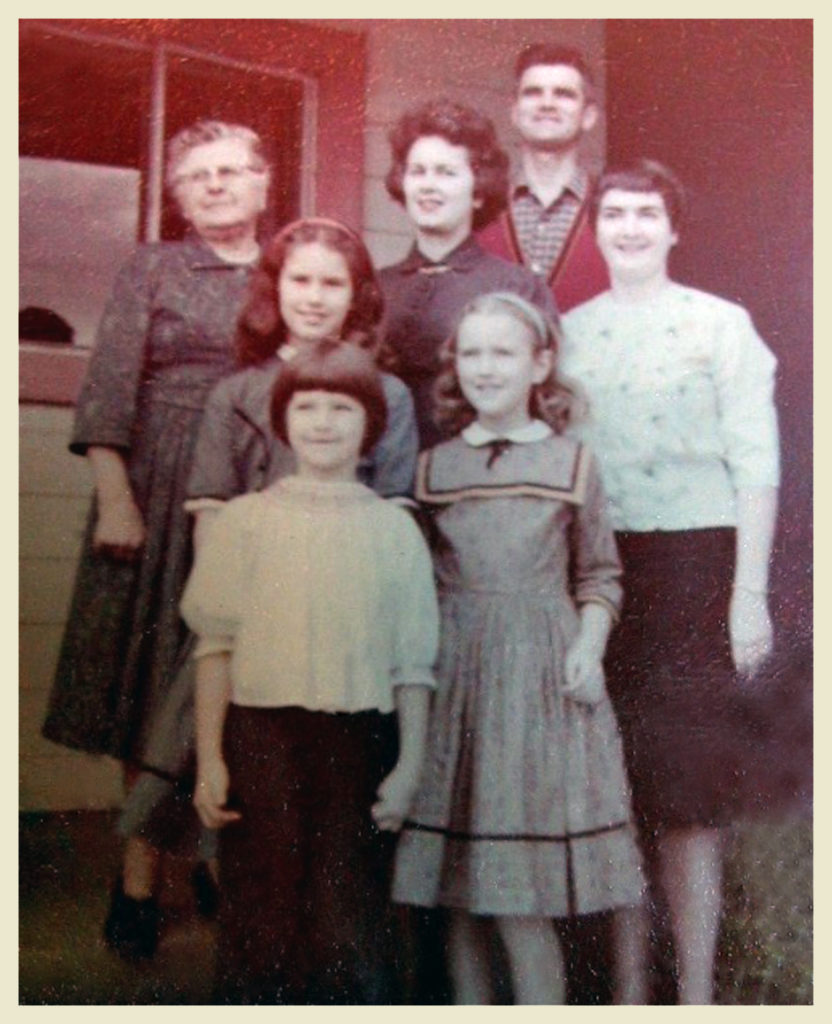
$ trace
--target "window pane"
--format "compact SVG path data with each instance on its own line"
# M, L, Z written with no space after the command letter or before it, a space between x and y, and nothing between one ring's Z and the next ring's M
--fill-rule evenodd
M64 318L74 330L74 343L81 346L91 346L115 273L134 247L137 235L139 171L53 160L22 158L20 162L20 309L33 306L51 310Z
M216 63L187 55L170 54L166 82L166 137L171 137L176 131L200 119L216 119L245 125L256 131L264 141L273 170L269 210L262 223L263 234L268 234L299 215L303 88L300 82ZM176 237L183 228L169 203L163 221L162 237Z
M151 61L150 54L92 41L52 35L40 28L27 28L20 35L20 112L19 145L21 155L55 158L86 163L137 168L142 167L147 128Z

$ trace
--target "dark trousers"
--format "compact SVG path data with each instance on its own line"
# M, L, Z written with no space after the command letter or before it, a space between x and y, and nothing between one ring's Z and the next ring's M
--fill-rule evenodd
M394 835L378 832L369 813L380 782L396 762L397 736L394 716L373 712L331 714L296 708L258 709L230 706L225 731L225 754L231 781L231 799L243 818L222 831L220 855L222 894L216 997L219 1003L346 1004L383 1004L395 1002L395 917L388 898Z

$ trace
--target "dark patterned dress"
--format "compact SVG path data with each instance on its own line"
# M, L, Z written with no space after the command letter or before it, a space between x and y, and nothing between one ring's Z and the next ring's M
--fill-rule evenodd
M643 884L620 742L612 707L606 696L592 706L563 695L565 653L579 631L579 605L599 601L615 615L621 599L619 563L594 459L577 442L552 436L509 446L488 468L489 450L457 438L422 455L416 495L435 511L435 554L442 618L437 694L433 708L424 773L411 817L404 826L398 846L393 896L396 901L429 907L439 905L490 915L570 916L639 903Z
M250 270L221 260L205 245L197 240L144 246L120 272L100 326L97 341L79 400L70 450L84 455L90 445L116 448L124 457L134 497L144 519L146 539L138 561L127 564L93 552L91 540L97 510L91 512L44 730L47 739L82 750L136 761L141 756L150 720L167 692L188 634L177 609L191 561L190 523L183 506L193 447L208 391L234 368L232 341Z

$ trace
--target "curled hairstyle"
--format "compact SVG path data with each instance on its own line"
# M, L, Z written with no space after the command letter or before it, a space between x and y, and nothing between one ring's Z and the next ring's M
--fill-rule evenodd
M350 396L362 405L366 414L365 430L360 454L368 453L383 435L387 424L387 407L380 376L371 353L355 346L326 340L314 344L296 355L281 368L273 390L270 411L272 427L278 439L288 446L287 410L293 394L308 391L322 391Z
M687 203L684 189L679 180L671 170L657 161L645 158L606 169L596 184L590 199L589 213L591 224L595 230L602 198L607 192L616 189L629 192L646 193L658 193L662 196L672 229L678 233L684 221Z
M525 327L532 338L535 353L550 351L552 356L551 370L540 384L533 385L529 399L529 414L548 423L556 433L563 433L569 425L577 421L585 410L585 402L577 386L561 377L557 371L557 360L561 339L560 329L528 301L513 293L493 292L479 296L466 305L450 338L443 343L439 352L440 371L433 387L435 419L442 430L449 435L457 434L476 418L476 411L462 392L456 369L457 340L462 323L471 314L484 314L509 316Z
M494 126L488 118L473 109L447 100L441 99L426 103L405 113L395 125L389 137L392 153L392 165L385 179L387 190L392 198L401 204L405 203L403 184L408 155L414 143L423 137L438 136L452 145L465 147L474 176L474 197L481 202L473 211L473 228L477 230L485 226L505 208L508 189L508 157L499 144Z
M199 146L226 138L240 139L247 143L251 154L252 168L264 172L269 168L262 140L256 132L245 126L214 120L201 120L177 132L167 143L166 156L165 185L175 195L179 166L190 151Z
M260 363L272 356L287 339L286 326L280 314L279 281L286 260L295 248L307 244L318 243L342 255L347 265L353 292L350 305L339 340L348 341L376 352L378 346L377 331L384 309L383 298L369 253L359 236L346 225L332 219L312 217L292 222L275 235L264 249L259 263L250 280L246 299L238 320L235 344L238 365L245 366Z
M582 77L586 99L591 101L595 100L595 81L589 66L582 53L576 48L559 44L539 43L529 43L518 54L514 68L515 82L518 84L523 75L530 67L542 65L562 65L574 68Z

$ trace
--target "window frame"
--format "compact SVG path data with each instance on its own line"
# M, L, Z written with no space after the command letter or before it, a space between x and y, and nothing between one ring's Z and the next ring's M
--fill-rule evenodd
M323 149L325 158L345 152L351 173L339 175L340 184L327 192L325 214L341 218L359 227L363 173L363 130L359 149L350 128L358 117L364 126L363 89L355 89L354 70L357 61L363 79L366 64L363 33L345 33L321 26L298 26L282 19L268 23L269 41L274 49L282 38L292 41L289 50L297 62L292 67L226 52L223 48L209 49L190 38L177 38L191 30L197 38L202 28L199 19L183 26L182 20L172 20L163 26L168 35L156 36L151 21L137 19L124 27L125 35L106 32L106 21L20 19L20 33L39 30L71 40L150 51L153 64L146 168L142 167L142 183L139 242L159 240L163 197L164 105L164 75L169 58L179 55L205 61L211 64L299 82L303 88L299 201L300 216L314 215L322 204L322 184L316 170ZM60 347L47 342L27 341L19 343L19 402L74 405L84 376L91 349L72 346ZM327 61L324 56L333 43L351 54L351 61ZM259 49L264 25L260 23L249 28L251 49ZM337 101L330 116L320 116L321 92ZM338 68L352 63L352 69L339 72Z

